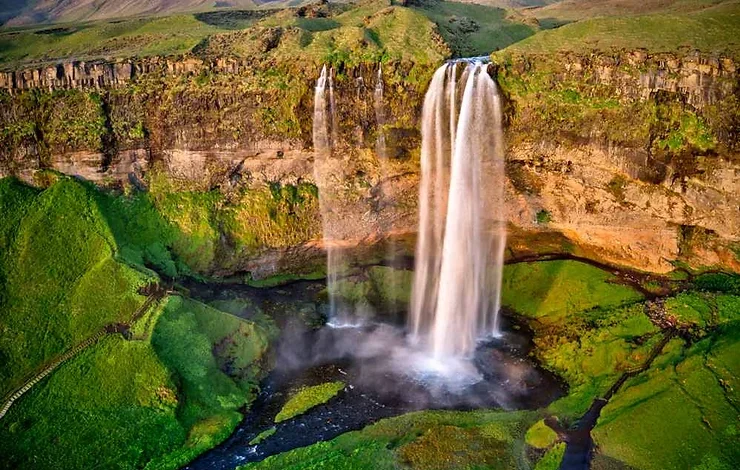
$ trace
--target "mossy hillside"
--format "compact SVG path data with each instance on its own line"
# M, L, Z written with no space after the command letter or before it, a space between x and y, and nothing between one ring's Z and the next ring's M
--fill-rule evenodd
M127 341L118 336L106 337L65 364L16 403L4 420L8 423L0 432L4 463L11 468L84 468L96 465L115 466L119 468L178 468L200 453L226 438L242 417L238 410L252 399L254 386L263 372L259 366L270 335L257 324L241 320L198 303L175 297L169 299L148 318L144 317L133 328L137 340Z
M4 366L0 372L2 395L21 384L23 379L43 364L96 332L108 323L125 322L144 301L144 296L137 294L138 288L149 282L150 278L116 260L117 249L114 238L93 198L80 184L71 180L62 179L44 191L34 190L12 179L0 180L0 201L4 211L0 231L0 268L2 283L0 291L0 308L3 332L0 336L0 352Z
M642 296L632 288L618 283L611 273L582 262L571 260L550 261L517 263L505 265L504 270L501 296L503 305L512 309L518 313L545 323L555 324L576 314L596 307L605 308L620 306L641 300Z
M84 468L99 464L121 468L143 466L152 458L167 452L186 439L186 431L177 421L178 392L168 370L159 360L150 345L144 342L127 342L118 336L104 339L61 367L15 404L4 418L4 425L0 430L3 468Z
M173 179L158 171L148 173L149 191L139 191L134 189L123 195L97 189L93 186L70 181L79 186L95 202L119 249L118 256L132 265L149 266L172 279L183 275L208 274L217 266L226 269L234 259L255 254L261 250L299 245L317 236L320 231L320 222L318 218L318 194L315 186L303 182L295 186L275 184L252 188L241 188L226 195L218 190L202 191Z
M738 322L734 321L717 329L704 339L688 347L680 340L674 340L649 371L628 381L622 389L603 410L593 434L601 455L617 460L630 467L650 469L677 468L710 468L717 469L732 468L740 457L736 444L737 438L738 395L736 382L738 375L737 347L740 336Z
M256 395L257 384L264 374L265 353L272 333L253 323L236 318L199 303L173 297L163 313L151 338L152 346L162 361L177 377L179 388L187 398L178 410L178 419L189 431L187 442L181 449L154 462L156 467L169 468L182 465L200 453L226 438L241 419L240 409L251 402Z
M270 457L261 462L245 465L241 469L291 469L314 468L352 469L361 468L392 469L400 467L418 469L514 468L529 468L529 464L521 459L524 448L524 432L536 419L536 414L531 412L514 412L478 411L469 412L425 411L382 420L361 430L344 434L330 441L323 442Z
M565 452L566 444L564 443L558 443L548 450L541 459L537 461L534 470L555 470L559 469Z
M186 185L180 185L161 172L149 176L150 188L148 196L161 217L177 229L177 234L172 243L172 250L193 272L208 273L218 264L220 269L227 269L231 260L251 255L265 249L295 246L315 238L320 232L320 220L318 216L318 192L314 185L302 182L296 186L276 183L256 188L241 188L227 195L219 191L205 191L192 190ZM224 247L221 240L225 237L228 241L228 246Z
M673 319L680 326L688 329L697 335L701 335L721 324L740 320L740 296L727 294L703 292L687 291L678 294L665 300L665 306L666 314Z
M539 449L548 448L557 442L558 438L557 434L545 423L543 419L535 423L532 427L527 430L525 437L526 444Z
M582 20L553 29L541 31L537 34L507 48L512 51L534 53L549 53L566 50L579 52L631 50L641 48L653 52L670 52L697 49L705 53L727 53L737 55L740 50L736 38L736 33L740 28L740 8L736 2L728 1L690 11L667 11L650 14L609 17L608 16Z
M482 4L462 3L446 1L421 1L411 8L420 12L435 22L441 35L452 50L455 57L475 57L489 54L494 51L504 48L534 34L539 29L531 23L522 22L523 19L502 8L493 8Z
M303 387L295 391L289 398L275 417L275 424L287 420L304 413L312 408L327 402L345 388L345 383L340 381L335 381L318 385Z
M640 303L630 306L613 309L595 310L581 313L557 326L535 330L536 356L545 367L561 376L569 384L569 394L550 405L549 409L563 420L570 421L584 414L594 399L604 395L621 374L639 366L648 358L652 350L662 340L662 335L646 316Z
M142 17L111 21L100 21L69 23L60 27L36 26L0 31L0 63L6 68L48 63L52 61L69 58L80 60L100 59L106 57L161 56L181 54L190 50L204 38L211 34L228 31L237 27L247 27L259 17L245 18L239 22L228 25L209 22L201 15L183 14L164 17Z
M579 261L563 260L505 265L502 289L502 304L520 314L533 320L529 323L534 332L535 349L533 353L543 366L561 376L569 386L569 394L549 406L550 411L567 421L577 418L587 410L593 399L604 394L621 373L640 364L647 358L652 348L660 339L659 331L644 314L641 294L630 287L616 283L613 274Z

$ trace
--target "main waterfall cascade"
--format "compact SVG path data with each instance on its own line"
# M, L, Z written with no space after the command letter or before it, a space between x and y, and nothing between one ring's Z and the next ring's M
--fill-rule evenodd
M504 162L501 99L496 83L488 74L488 65L480 61L449 62L435 72L424 102L422 120L421 179L419 202L419 225L413 289L408 320L408 326L414 341L436 359L470 356L480 338L499 335L498 317L506 228L504 209ZM319 190L324 241L327 252L327 280L330 324L337 326L353 325L356 315L338 304L339 273L343 265L339 224L333 210L341 200L332 182L341 176L342 160L333 153L337 136L336 107L334 95L333 71L324 66L315 88L313 135L315 155L314 174ZM384 122L382 69L378 68L374 104L379 136L376 143L382 168L385 160L385 142L381 135Z
M419 207L419 225L413 290L408 322L413 337L436 358L468 356L473 352L478 339L499 334L498 316L506 230L504 207L504 161L501 98L496 84L487 72L488 64L467 61L449 63L436 70L423 104L422 131L421 176Z

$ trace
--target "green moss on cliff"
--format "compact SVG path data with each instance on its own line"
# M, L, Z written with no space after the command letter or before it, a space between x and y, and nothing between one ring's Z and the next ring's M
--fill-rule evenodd
M245 190L235 197L230 205L225 207L221 218L224 222L226 232L239 247L247 252L253 252L263 248L280 248L298 245L317 236L321 231L318 202L318 189L312 184L300 182L297 186L272 183L268 188Z
M606 271L578 261L565 260L510 264L504 267L502 290L502 304L528 317L537 318L540 322L553 323L567 319L573 315L596 307L607 308L631 303L641 299L641 295L629 287L615 283L612 275Z

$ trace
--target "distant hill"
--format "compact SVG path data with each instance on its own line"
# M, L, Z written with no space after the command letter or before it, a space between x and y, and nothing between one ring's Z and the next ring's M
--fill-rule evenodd
M69 22L106 19L142 15L165 14L210 10L220 8L256 9L263 5L281 6L291 4L301 4L301 0L161 0L0 0L0 22L4 22L6 26L14 26L43 23Z
M530 2L533 8L524 9L524 13L535 17L541 20L551 18L570 22L589 18L627 16L657 13L672 13L677 14L693 12L725 3L737 3L732 0L565 0L559 1Z
M299 6L306 3L312 3L317 0L0 0L0 25L9 26L18 26L36 24L100 20L145 15L163 15L177 13L194 12L233 8L240 9L278 8ZM509 8L536 7L552 4L558 0L454 0L460 3L471 3L500 8ZM434 3L434 0L417 0L412 3ZM347 3L347 0L330 0L331 3Z

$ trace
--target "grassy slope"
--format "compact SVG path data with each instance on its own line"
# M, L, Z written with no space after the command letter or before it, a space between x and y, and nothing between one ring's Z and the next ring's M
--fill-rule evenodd
M426 411L383 420L360 431L346 433L328 442L324 442L271 457L262 462L246 465L241 469L279 469L283 470L313 468L352 469L366 468L383 469L407 468L431 470L440 469L493 468L521 468L523 464L520 460L525 430L535 419L535 414L530 412L505 413L492 411L456 412Z
M7 425L0 429L0 451L4 456L3 468L88 468L98 465L126 468L141 467L148 464L150 468L176 468L227 437L242 417L238 410L252 399L261 361L269 338L267 331L258 325L233 317L201 304L171 297L166 305L148 321L153 323L151 336L128 342L117 336L106 338L63 366L16 404L4 420ZM226 363L233 366L227 376L222 370Z
M740 398L737 391L737 379L740 375L740 363L737 359L737 349L740 338L740 324L736 321L688 348L675 340L649 372L629 381L624 388L604 409L593 434L598 445L600 455L619 460L632 467L645 469L686 468L726 469L734 468L740 459L740 451L737 445L737 421Z
M3 467L83 468L102 463L123 467L139 467L150 461L153 468L174 468L225 438L242 416L236 411L251 400L263 369L264 353L276 330L259 315L260 326L198 303L172 297L159 314L150 314L132 328L136 341L125 341L117 337L107 338L69 362L16 403L4 420L9 425L0 431L0 452L4 457ZM164 246L156 233L166 225L145 199L117 199L71 179L61 178L44 191L35 190L12 179L0 180L0 202L5 212L0 228L0 305L2 332L0 343L3 365L0 371L6 391L18 385L27 373L110 322L127 320L144 299L133 290L150 278L113 258L121 245L122 257L130 263L143 260L174 263L169 252L147 253L148 246Z
M551 410L563 418L572 419L585 412L593 399L607 390L622 371L638 364L647 357L651 346L658 341L657 330L643 313L640 301L643 297L631 288L609 282L614 278L610 273L584 263L565 260L505 265L502 299L504 305L535 321L531 324L535 334L536 355L545 367L560 375L570 386L569 395L551 405Z
M629 16L654 13L683 13L695 11L721 3L727 3L729 0L674 0L668 1L652 0L565 0L556 2L537 8L526 9L521 13L537 18L541 22L554 21L567 22L598 17Z
M385 58L414 59L415 64L436 63L450 53L434 31L438 28L456 56L482 55L507 46L532 34L533 27L509 18L505 10L488 6L450 2L427 2L420 7L406 8L392 5L386 0L375 0L360 3L352 8L331 8L331 18L298 17L294 10L283 10L259 21L257 16L240 16L240 12L214 17L195 14L180 14L163 17L139 17L120 20L71 23L52 28L38 27L0 31L0 61L6 69L23 65L42 64L64 59L85 60L184 54L202 42L208 47L223 40L217 36L234 31L245 30L253 34L238 34L237 40L228 39L229 48L215 53L244 56L265 54L259 37L264 28L282 27L280 47L268 55L294 60L309 60L314 63L327 62L378 61ZM212 36L216 41L203 41Z
M479 56L489 54L493 51L504 48L535 33L536 29L529 25L510 19L506 10L475 3L461 3L445 1L439 2L422 2L421 7L412 8L422 13L437 24L441 35L450 46L455 56L460 57Z
M566 260L505 265L502 288L502 304L528 317L535 318L543 322L553 323L567 319L570 315L596 307L605 308L627 304L641 299L641 295L629 287L608 282L614 278L610 273L600 269L577 261Z
M84 188L75 182L64 180L39 193L11 179L0 180L0 205L5 209L0 225L0 268L2 284L0 300L0 354L4 365L0 372L0 396L18 386L25 377L41 365L92 334L108 323L127 320L144 299L135 291L148 280L143 275L114 259L115 244L111 233L103 222L97 206Z
M42 0L18 9L13 15L9 23L13 25L41 23L54 23L87 20L96 20L150 14L169 14L186 11L205 11L213 8L215 2L203 0L157 0L153 1L131 0L75 0L62 2L51 0ZM254 8L257 3L251 0L230 0L228 5L243 8Z
M36 27L18 30L0 30L0 61L9 67L22 64L45 63L61 59L87 60L101 58L181 54L190 50L204 38L210 34L232 30L236 27L245 27L255 21L250 19L227 27L211 24L198 20L195 15L184 14L165 17L135 18L112 22L105 21L73 24L53 28L45 27Z
M732 1L697 11L659 13L620 17L605 17L586 19L551 30L542 31L506 49L510 52L527 53L551 53L557 51L586 52L592 50L611 51L625 49L629 50L641 48L654 52L674 52L680 49L697 49L706 53L725 53L736 56L740 51L740 42L737 38L740 30L740 2Z

